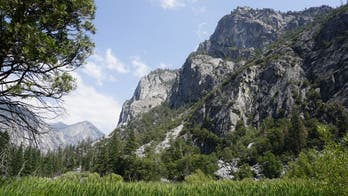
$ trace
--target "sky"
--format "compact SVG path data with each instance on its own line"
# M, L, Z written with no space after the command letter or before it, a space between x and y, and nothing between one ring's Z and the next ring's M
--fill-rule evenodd
M140 78L153 70L160 68L166 68L173 69L180 68L189 54L198 48L199 43L207 39L214 31L219 19L228 14L238 6L248 6L254 8L271 8L282 11L299 11L313 6L328 5L336 8L346 0L216 0L95 0L97 12L94 23L98 31L92 38L96 45L94 54L88 58L87 62L73 73L77 81L77 89L63 98L66 112L53 121L61 121L67 124L71 124L86 120L91 122L104 133L108 134L116 128L123 102L132 97L134 91Z

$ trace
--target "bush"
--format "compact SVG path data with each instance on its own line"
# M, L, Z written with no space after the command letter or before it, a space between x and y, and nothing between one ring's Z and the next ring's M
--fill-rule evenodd
M250 166L247 164L243 164L239 169L239 171L235 173L235 175L236 179L241 180L247 178L252 178L253 176L253 171L252 171Z
M199 169L197 170L193 173L190 175L185 177L185 182L190 183L204 183L213 181L213 178L207 175Z
M123 177L119 175L112 173L113 174L108 174L102 177L103 182L112 183L116 183L121 182L123 181Z
M57 178L59 180L65 181L82 182L100 182L101 180L101 179L98 173L82 172L84 173L74 172L68 172L62 175Z
M262 173L268 178L279 178L282 170L282 164L272 152L268 151L269 152L266 152L264 156L260 157L258 161L261 165L262 169Z
M321 152L316 151L312 150L305 153L301 153L299 159L290 164L290 169L287 176L291 177L302 178L310 178L319 180L324 182L329 185L327 190L333 195L344 195L348 193L348 150L341 146L336 144L332 144L325 147L325 149Z

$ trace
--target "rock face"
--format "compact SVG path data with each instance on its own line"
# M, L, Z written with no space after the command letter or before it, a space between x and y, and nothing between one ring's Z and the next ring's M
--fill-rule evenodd
M214 173L218 178L223 179L232 180L236 178L231 173L238 172L239 168L238 167L238 163L239 159L234 159L231 163L225 162L222 160L218 160L217 164L219 169Z
M136 89L132 98L124 103L118 124L118 127L126 126L129 121L133 119L140 114L144 113L148 111L152 108L164 103L171 94L172 88L175 81L178 75L178 71L164 70L159 69L152 72L148 75L142 78L139 83Z
M176 81L173 88L173 92L170 98L170 103L175 107L183 106L188 103L192 103L198 101L201 97L209 92L225 80L227 74L232 72L242 64L240 63L235 63L231 61L225 61L220 58L214 58L210 56L206 55L191 55L187 60L180 71L179 76Z
M300 12L290 12L284 13L275 11L271 9L252 9L248 7L239 7L230 14L225 16L220 20L214 33L209 40L201 44L198 50L200 52L204 52L215 57L235 59L243 58L247 59L255 55L256 51L264 48L271 43L275 41L283 34L287 31L292 30L305 25L314 20L314 19L327 13L332 9L326 6L323 6L318 8L313 8Z
M205 119L209 119L212 128L210 130L220 136L224 136L228 131L233 131L238 120L242 120L250 125L256 125L269 116L276 118L289 116L294 106L313 101L308 97L309 91L316 85L316 90L320 92L322 100L326 102L338 102L342 104L347 108L348 78L347 72L348 66L348 37L346 33L348 29L348 10L338 15L330 16L324 24L316 23L300 33L284 42L279 42L275 49L270 49L266 50L261 58L248 64L225 85L206 99L202 107L197 110L193 118L195 123L202 125ZM315 109L308 106L305 110L312 114Z
M8 131L10 138L10 142L16 145L30 146L34 146L43 151L44 152L51 150L55 150L60 147L64 147L70 145L75 145L82 141L87 140L94 141L103 138L104 134L101 132L92 124L86 121L78 123L71 125L67 125L61 122L50 125L40 127L39 135L34 135L27 131L23 131L21 128L12 126Z
M64 135L65 134L50 130L49 127L42 127L39 135L35 135L35 136L29 132L25 131L22 130L18 128L13 127L8 131L10 138L10 143L17 145L30 146L34 146L41 150L41 151L46 152L50 150L54 150L58 148L58 147L62 147L65 146L64 141Z
M315 8L311 8L301 12L291 12L283 13L268 9L256 10L249 8L238 8L230 14L221 19L216 30L209 40L201 44L197 51L190 55L181 69L162 80L156 78L161 78L163 73L152 73L141 81L132 99L125 103L119 124L124 125L141 113L148 112L150 108L166 102L174 109L184 106L193 110L191 116L184 120L191 125L196 125L206 128L218 136L223 137L229 132L234 130L238 121L243 120L246 125L258 126L261 121L268 117L278 118L289 117L295 106L303 105L301 112L308 112L314 115L314 108L308 104L312 99L310 95L313 91L319 93L323 102L338 102L348 108L348 12L347 6L338 11L325 6ZM151 93L147 89L152 89Z
M99 130L91 123L87 121L83 121L83 122L76 123L71 125L66 125L63 123L58 123L51 125L54 130L55 131L63 134L63 144L66 145L75 145L82 141L91 140L89 141L94 141L100 139L104 137L104 134Z

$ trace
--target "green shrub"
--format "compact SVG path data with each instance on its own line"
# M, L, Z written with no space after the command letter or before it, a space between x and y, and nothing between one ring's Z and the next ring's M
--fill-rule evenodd
M291 177L302 178L309 178L319 180L329 185L327 188L329 192L333 195L344 195L348 193L348 150L340 145L334 144L330 144L321 152L315 151L313 150L301 153L298 159L290 164L290 168L288 172L287 176Z
M116 183L121 182L123 181L123 177L119 175L112 173L113 174L108 174L102 177L102 181L104 182L111 183Z
M98 173L82 172L84 173L76 172L68 172L62 175L57 178L59 180L65 181L82 182L100 182L101 180L101 179Z
M190 175L185 177L185 182L190 183L206 183L212 181L213 181L212 177L211 177L207 175L199 169L197 169L194 173Z
M265 153L265 155L259 158L258 162L261 164L262 172L267 178L279 178L282 170L282 165L281 161L271 152L269 151Z
M247 178L252 178L253 176L253 171L251 169L250 165L246 164L243 164L239 169L239 171L235 173L235 175L236 179L241 180Z

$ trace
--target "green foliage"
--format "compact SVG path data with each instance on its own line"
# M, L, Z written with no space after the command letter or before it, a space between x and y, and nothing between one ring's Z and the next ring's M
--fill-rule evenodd
M136 150L139 145L136 140L135 132L134 131L130 131L128 135L128 138L127 138L124 150L124 154L129 155L134 155L135 150Z
M123 181L123 177L119 175L112 173L110 174L108 174L102 177L102 180L106 183L116 183L121 182Z
M186 108L171 109L168 105L163 104L153 108L148 112L143 114L138 118L134 120L129 124L124 132L129 133L133 131L136 135L136 141L141 144L145 144L154 141L156 142L161 141L164 139L166 131L167 131L176 127L180 124L182 120L182 116L181 116L184 112Z
M172 180L180 180L178 181L184 180L185 176L187 176L198 169L199 169L208 175L212 175L217 169L217 160L214 154L208 155L199 154L199 149L190 145L179 139L172 144L170 148L165 151L162 156L162 160L165 165L167 172L168 178Z
M250 166L248 164L244 164L242 165L241 165L238 171L239 172L234 173L234 175L237 180L241 180L247 178L252 178L253 176L253 171L252 171Z
M204 183L208 183L214 180L213 179L213 178L209 176L208 176L203 172L199 169L198 168L195 172L190 175L185 177L185 182L190 183L200 183L200 184Z
M201 128L197 126L196 126L189 130L189 131L192 135L193 140L195 141L196 145L200 147L202 153L207 154L211 153L215 151L217 146L220 144L221 140L217 135L210 131L204 128Z
M75 86L75 81L68 71L76 68L82 65L87 57L91 54L94 44L90 37L95 32L95 28L92 22L95 16L96 8L93 0L68 0L64 1L56 0L9 0L0 2L0 23L1 27L0 36L0 65L4 74L0 81L1 90L0 95L5 99L13 99L10 97L17 97L14 99L26 98L30 97L39 98L41 102L46 102L46 98L60 99L61 96L71 91ZM10 102L15 104L26 105L21 102ZM51 103L43 106L48 107Z
M285 141L284 127L274 127L276 128L271 128L266 131L266 135L270 143L273 152L277 154L281 154L282 151L283 153Z
M309 151L304 151L300 153L298 158L296 161L289 164L290 169L287 173L287 176L292 177L299 177L310 178L314 177L313 165L312 165L315 160L317 159L318 153L317 151L313 150L307 150Z
M8 146L10 137L9 136L8 132L6 131L4 132L0 131L0 153L4 151L7 146Z
M11 152L10 153L11 157L10 166L10 175L13 176L20 176L22 171L24 162L23 151L23 147L21 144L20 146L17 150L17 148L12 148Z
M236 125L235 131L235 135L236 133L237 137L241 137L245 135L246 133L246 128L244 122L245 121L239 120Z
M74 182L79 183L96 183L100 181L101 181L101 179L98 173L94 173L86 172L82 173L76 172L68 172L58 177L57 180L66 181Z
M273 153L268 151L263 155L265 156L261 156L258 161L261 165L262 169L262 173L268 178L276 178L280 177L281 172L283 167L281 162Z
M75 181L69 181L55 180L44 178L22 178L18 179L5 181L1 187L0 185L0 195L50 195L54 196L63 195L69 196L78 195L99 195L103 196L112 195L127 195L131 196L140 195L175 195L179 196L200 195L241 195L250 196L273 195L284 195L295 196L302 195L306 196L315 195L332 195L332 193L327 190L328 185L317 181L285 179L281 180L249 181L218 181L220 182L211 181L204 183L146 183L142 182L136 183L105 183L102 178L99 182L90 182L82 183Z
M308 131L304 124L304 123L299 113L295 111L292 116L291 121L291 126L287 135L286 145L289 151L291 151L296 154L299 154L302 148L306 147L308 132Z
M343 195L348 193L348 164L348 150L342 146L335 144L331 144L326 147L322 152L319 152L312 150L301 153L298 159L290 164L290 169L287 175L290 177L304 178L308 178L320 180L330 185L327 189L334 195Z
M131 181L159 181L163 172L163 168L162 163L156 160L149 158L132 158L134 159L130 159L126 160L127 165L125 165L125 173L124 175L126 180Z

